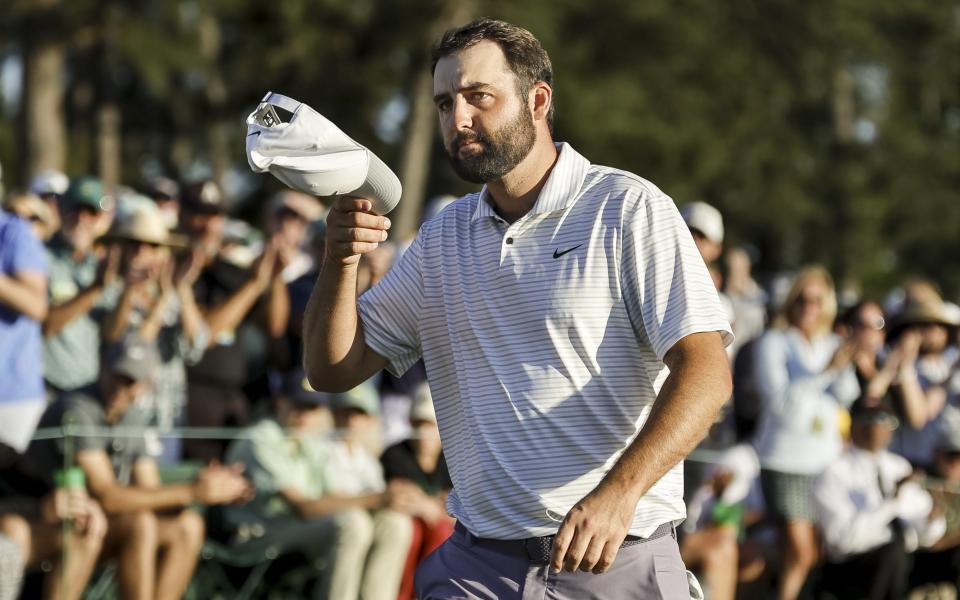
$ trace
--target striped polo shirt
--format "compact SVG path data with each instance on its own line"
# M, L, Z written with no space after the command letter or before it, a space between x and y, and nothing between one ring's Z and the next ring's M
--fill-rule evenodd
M628 172L591 164L567 144L559 144L560 155L532 210L510 225L496 214L487 190L460 198L423 226L414 242L383 280L359 298L358 307L366 344L388 361L388 369L397 376L423 356L433 396L446 458L454 486L447 510L478 537L516 539L555 533L564 515L599 482L640 430L668 373L662 358L679 339L696 332L720 331L728 345L733 337L708 271L673 201L650 183ZM676 465L639 501L630 533L646 537L661 523L684 519L682 464Z

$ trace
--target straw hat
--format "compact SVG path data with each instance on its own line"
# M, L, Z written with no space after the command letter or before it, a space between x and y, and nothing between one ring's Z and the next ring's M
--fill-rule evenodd
M907 304L902 311L892 317L890 321L890 336L894 336L909 326L928 324L938 324L947 327L955 327L960 325L960 318L943 302L932 298L924 302L912 302Z
M185 236L171 233L165 224L162 214L154 205L140 205L136 209L116 220L110 230L101 238L106 241L132 241L176 248L184 248L188 245Z

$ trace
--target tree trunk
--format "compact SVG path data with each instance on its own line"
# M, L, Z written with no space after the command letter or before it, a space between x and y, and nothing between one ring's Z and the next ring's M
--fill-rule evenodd
M107 189L112 189L122 182L121 129L121 112L118 106L111 102L99 107L97 115L97 144L99 171L99 175Z
M66 131L63 104L65 89L64 78L65 51L63 42L57 36L32 27L24 27L24 61L23 76L24 104L23 134L26 147L26 159L23 173L28 177L44 169L64 169L66 153ZM38 19L41 11L51 15L60 3L56 0L38 0L35 6Z

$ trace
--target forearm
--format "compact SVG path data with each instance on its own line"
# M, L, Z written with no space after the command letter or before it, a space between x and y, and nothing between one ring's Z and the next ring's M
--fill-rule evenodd
M102 287L95 285L82 291L72 299L60 305L51 308L43 324L43 336L50 337L56 335L67 325L76 318L89 312L100 297L102 292Z
M37 321L43 321L47 316L47 310L48 306L46 294L37 290L13 277L0 273L0 305L4 305L24 315Z
M282 336L286 330L290 315L290 300L286 285L279 271L272 279L268 303L267 317L268 323L268 333L271 338L278 338Z
M347 497L328 496L313 500L307 500L296 503L295 508L302 518L314 518L349 509L356 508L367 510L373 510L384 506L384 494L374 494L365 496Z
M906 423L911 427L915 429L923 428L927 422L926 398L915 372L912 368L902 370L899 375L895 386L896 394L901 403L902 410Z
M113 486L96 495L106 513L114 514L132 512L144 510L158 510L184 507L194 502L197 498L192 484L179 484L150 488L131 486Z
M196 304L192 289L186 287L177 290L178 295L181 307L181 322L186 339L192 344L198 335L203 325L203 318Z
M729 398L732 390L729 367L722 352L717 356L701 361L676 360L642 429L604 478L602 485L612 485L634 504L670 469L686 457L706 434L713 423L720 408Z
M326 391L337 392L349 389L356 383L351 376L357 372L363 361L366 348L362 332L360 328L356 302L357 264L341 265L326 261L306 307L304 318L304 369L314 388Z
M163 324L163 318L168 306L170 297L167 293L162 293L154 303L147 317L141 325L139 329L140 338L149 341L155 340Z
M223 303L207 312L205 316L209 329L210 345L213 345L218 337L222 332L236 329L256 302L263 290L259 282L255 278L248 281L235 293Z
M130 314L133 306L133 294L131 289L127 286L124 290L116 307L108 313L104 320L102 334L105 341L111 343L119 341L128 328Z

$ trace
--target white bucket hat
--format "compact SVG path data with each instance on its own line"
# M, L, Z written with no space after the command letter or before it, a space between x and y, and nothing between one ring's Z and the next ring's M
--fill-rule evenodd
M391 212L400 200L401 184L395 174L372 152L353 140L327 119L305 104L279 94L267 92L257 109L247 117L246 150L249 164L254 172L269 172L286 185L296 190L316 196L344 195L368 198L373 202L373 211L381 215ZM279 108L292 114L287 122L281 121L275 108Z

